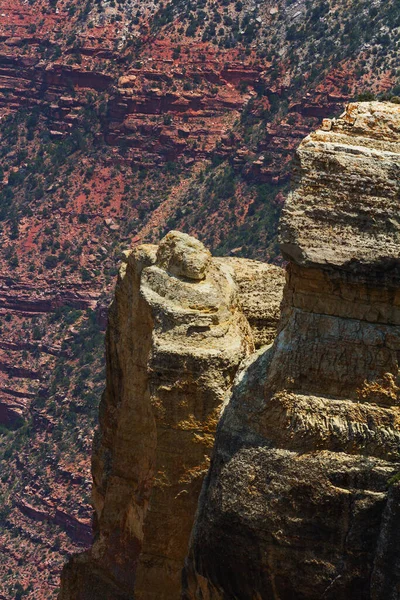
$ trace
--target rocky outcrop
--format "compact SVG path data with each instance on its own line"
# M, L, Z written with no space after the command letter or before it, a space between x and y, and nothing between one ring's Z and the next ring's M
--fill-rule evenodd
M202 482L209 466L209 458L221 407L226 400L239 365L254 349L254 341L269 337L275 324L283 282L282 269L257 265L254 261L214 259L201 243L187 235L171 231L158 246L140 246L128 254L120 273L114 302L110 310L107 340L107 385L100 409L100 430L94 444L92 465L95 518L93 546L89 552L73 558L64 570L60 600L131 599L134 592L136 599L171 599L180 597L181 574ZM254 335L244 313L254 314L252 295L255 286L267 292L260 321L254 321ZM268 292L271 286L277 289L276 293Z
M396 83L398 30L396 0L344 4L334 0L327 9L319 0L309 2L203 2L109 2L101 0L0 0L0 176L1 247L0 276L5 277L0 294L0 338L17 344L38 328L43 332L46 346L62 345L67 357L52 359L39 347L8 351L7 361L0 355L0 363L41 371L41 380L17 377L17 370L0 370L0 424L16 426L34 420L35 427L16 450L10 447L14 436L1 435L0 455L13 450L1 463L0 497L13 506L16 488L24 496L25 481L37 481L43 495L48 487L72 513L86 502L86 489L65 480L57 463L48 469L47 457L60 452L78 471L88 473L90 458L87 449L102 380L101 335L83 335L83 345L95 342L96 366L83 350L75 360L79 328L58 307L67 304L90 314L100 293L103 306L108 303L116 251L132 239L150 242L165 235L165 225L193 233L209 246L268 261L275 256L275 227L294 150L320 117L340 113L342 102L360 92L389 92ZM52 547L53 533L17 515L7 531L4 556L17 558L4 563L0 595L15 596L13 573L26 589L28 600L54 600L59 568L67 553L76 552L62 530L59 543ZM220 175L234 167L235 194L217 193ZM19 544L24 544L24 526L32 533L32 554L15 552ZM68 448L68 460L62 450L61 435ZM195 189L187 203L186 185ZM211 187L201 183L203 172ZM203 186L204 198L195 194ZM40 477L30 467L35 462Z
M282 250L289 263L280 331L273 345L254 354L237 377L232 396L219 422L211 467L204 484L184 576L184 598L210 600L226 598L290 600L349 600L396 600L400 599L399 548L400 395L399 374L400 327L399 299L400 281L399 242L400 107L392 103L352 103L338 120L325 121L321 129L307 137L299 147L295 189L289 197L282 221Z
M252 330L256 349L271 343L275 337L280 317L280 306L285 280L283 269L274 265L259 262L255 260L227 257L220 259L223 264L231 266L234 270L234 278L239 287L240 300L241 308L249 323Z

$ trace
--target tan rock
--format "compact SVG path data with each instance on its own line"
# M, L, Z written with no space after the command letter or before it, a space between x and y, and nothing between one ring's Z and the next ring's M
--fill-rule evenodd
M211 255L201 242L186 234L176 231L171 231L167 235L160 243L157 254L157 265L174 275L185 277L189 279L198 280L204 279L211 259Z
M118 87L125 88L131 88L135 83L137 79L137 75L124 75L126 76L121 76L118 81Z
M400 600L400 563L397 543L400 535L400 455L400 337L399 316L400 278L399 231L400 107L389 103L363 103L350 105L329 131L319 131L306 138L299 148L298 182L283 213L282 230L283 249L290 262L279 333L272 346L253 355L237 376L232 395L221 417L211 467L200 502L184 576L184 599L214 600L226 598L282 600L293 598L305 600Z
M228 257L218 259L224 264L233 268L233 276L239 287L239 297L242 310L248 321L252 330L256 349L272 342L276 335L280 317L280 308L285 282L285 271L277 266L248 259Z
M298 149L297 184L287 201L285 214L281 222L282 251L287 258L299 264L337 266L351 273L364 268L369 273L391 271L390 262L399 257L400 229L398 218L398 199L400 180L399 162L400 144L400 106L387 102L350 103L342 117L332 120L330 130L322 129L312 133L303 140Z
M92 464L95 517L95 539L90 552L73 558L63 572L60 600L127 599L170 600L180 597L181 575L202 482L206 473L221 408L226 401L241 361L254 350L253 334L240 303L240 288L235 279L245 281L248 268L249 294L244 303L250 307L251 282L263 280L263 287L268 297L267 270L252 261L235 262L214 259L201 243L186 234L171 232L157 246L141 246L125 255L109 317L107 336L107 387L100 406L100 429L94 444ZM274 307L269 314L275 315L283 275L277 268L272 268L271 285L279 291L270 295ZM274 315L264 321L270 336ZM264 335L259 327L258 338Z

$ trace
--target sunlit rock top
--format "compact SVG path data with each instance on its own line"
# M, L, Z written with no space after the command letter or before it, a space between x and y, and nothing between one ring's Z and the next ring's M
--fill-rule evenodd
M297 150L298 164L295 175L297 186L290 195L281 222L282 254L299 265L337 267L354 273L383 274L400 277L400 105L388 102L351 103L339 118L330 120L325 119L320 129L306 137Z

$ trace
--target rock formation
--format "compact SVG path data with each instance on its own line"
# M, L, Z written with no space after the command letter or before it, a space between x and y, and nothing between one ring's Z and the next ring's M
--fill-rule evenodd
M237 377L232 394L219 423L210 470L204 483L184 576L184 599L350 600L400 600L400 482L400 390L399 367L400 335L400 220L399 216L400 146L400 107L394 104L373 102L350 104L341 118L323 122L322 128L304 139L299 148L295 187L289 198L281 224L282 250L289 263L280 330L273 345L254 354Z
M92 435L100 389L104 385L101 335L82 338L96 340L96 351L74 354L76 335L95 304L96 316L109 301L114 283L116 250L131 243L153 243L165 236L167 226L197 236L213 251L269 261L276 257L276 228L296 147L323 117L341 112L346 101L361 92L399 96L398 47L400 16L397 0L360 0L356 3L310 1L302 2L241 0L174 2L87 0L0 0L0 229L0 424L17 432L0 434L0 511L7 513L0 541L3 550L0 596L16 595L14 572L30 600L54 600L64 555L84 550L75 546L67 528L56 526L47 502L72 516L89 520L88 494ZM49 532L37 534L37 522L19 508L27 503L48 516ZM79 305L84 312L75 324L69 322ZM20 425L30 427L29 435L22 436ZM34 331L43 338L26 340ZM50 355L47 348L61 349Z
M239 287L240 302L241 308L251 327L254 339L254 344L257 349L272 342L276 334L280 317L280 305L282 297L284 280L283 271L280 267L252 260L228 257L219 259L222 264L231 266L234 270L234 278Z
M153 600L180 598L181 574L202 482L209 466L209 458L221 407L226 400L239 365L263 339L269 339L276 324L284 277L282 269L246 260L214 259L200 242L185 234L170 232L158 246L143 245L128 253L120 273L114 301L110 311L107 338L107 386L100 407L100 431L95 440L92 464L95 517L93 548L87 553L74 557L64 570L60 600L127 600L131 598ZM264 300L254 296L254 288L265 294ZM255 318L255 302L259 305L259 319Z

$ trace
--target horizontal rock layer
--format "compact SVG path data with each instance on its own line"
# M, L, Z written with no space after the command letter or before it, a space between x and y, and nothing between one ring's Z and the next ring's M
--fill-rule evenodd
M282 219L282 249L290 261L278 337L270 348L260 350L237 376L232 395L219 423L211 466L204 485L184 575L184 598L214 600L223 598L293 600L342 599L379 600L400 598L400 578L397 541L400 531L399 495L400 387L399 366L400 336L398 307L400 286L397 232L399 228L400 107L389 103L351 104L339 119L324 123L323 128L305 139L298 150L298 183L290 197Z
M398 200L400 173L399 157L400 149L400 105L381 102L372 102L361 104L349 104L344 115L332 121L326 120L322 129L310 134L301 144L298 150L297 186L288 199L286 214L281 224L282 250L285 255L296 263L309 266L313 265L343 269L350 274L363 271L367 277L381 284L383 278L398 277L398 249L399 245Z

